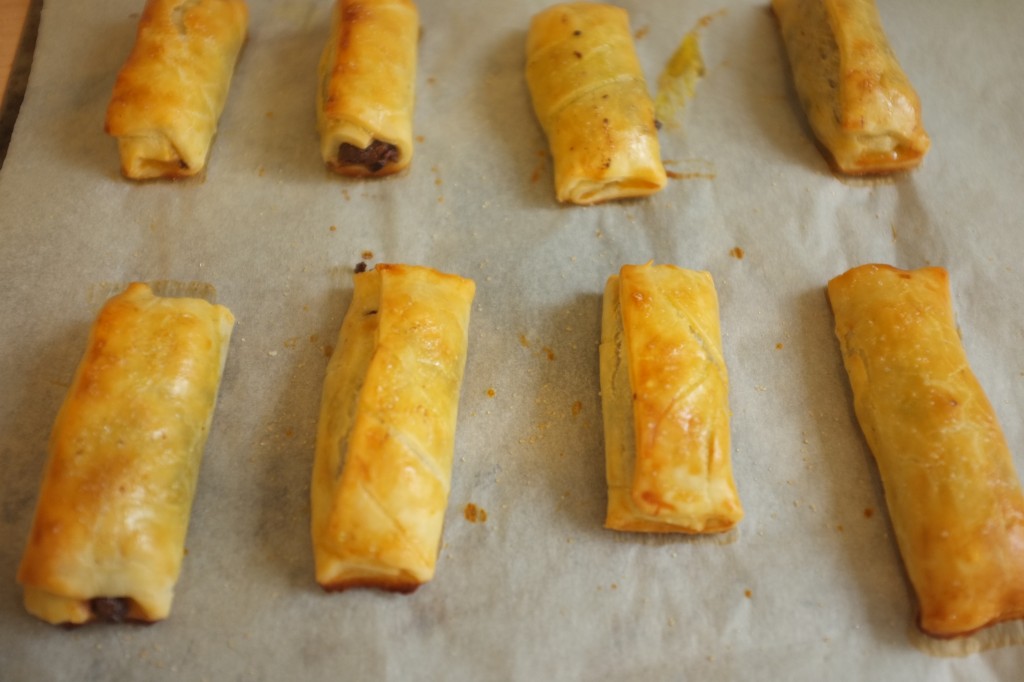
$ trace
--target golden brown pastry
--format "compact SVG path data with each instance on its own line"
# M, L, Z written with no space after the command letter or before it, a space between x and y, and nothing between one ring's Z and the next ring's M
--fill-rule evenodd
M918 165L930 147L930 141L922 125L919 98L893 53L883 30L874 0L773 0L772 6L778 19L792 70L796 90L811 127L836 171L850 175L881 174L908 169Z
M195 175L204 168L221 113L225 104L235 64L246 35L248 12L244 0L148 0L141 17L133 50L118 76L106 116L105 131L118 139L123 174L130 179L170 178Z
M528 33L526 51L526 77L536 114L548 140L554 165L556 195L559 201L586 204L653 194L665 186L666 178L658 143L654 109L633 44L626 11L614 6L592 3L573 3L554 6L534 16Z
M339 0L334 10L330 37L320 59L317 110L322 156L328 167L339 174L352 176L379 176L395 173L409 166L413 155L412 127L419 27L418 11L412 0Z
M98 619L157 622L168 615L184 552L185 536L202 453L210 425L234 319L228 309L197 299L155 297L147 285L136 283L106 303L93 326L87 348L58 415L50 440L50 453L30 537L17 578L24 587L26 610L47 622L79 624Z
M459 394L466 357L469 316L475 289L473 281L420 266L378 265L374 270L356 274L353 299L344 320L324 381L311 493L313 540L317 581L328 591L367 586L408 593L433 577L449 490Z
M992 408L968 364L954 318L947 273L937 266L906 272L885 265L862 265L828 282L828 293L836 321L836 332L852 388L856 415L879 468L891 519L905 567L918 598L922 631L940 637L963 635L998 621L1024 617L1024 498L1008 447Z
M600 373L609 499L606 523L607 528L628 531L700 533L723 531L735 526L743 515L731 468L727 370L723 359L717 297L710 273L685 270L673 265L624 265L618 276L609 277L604 295L600 357Z

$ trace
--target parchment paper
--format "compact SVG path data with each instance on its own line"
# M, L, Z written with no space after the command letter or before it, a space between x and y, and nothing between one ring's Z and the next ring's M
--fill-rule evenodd
M881 14L895 50L920 94L933 147L919 171L886 182L843 182L828 172L798 108L774 21L764 2L625 0L649 84L700 17L715 16L699 33L707 71L677 130L662 130L663 155L680 178L652 198L587 208L556 204L545 140L533 116L523 76L525 30L545 2L423 0L415 128L420 139L411 171L383 181L350 181L323 170L313 107L316 63L327 34L327 0L252 1L252 26L204 179L136 185L119 177L116 145L101 129L116 73L132 45L141 0L96 2L47 1L29 87L0 181L0 680L235 680L847 679L1018 680L1024 648L1010 647L956 659L931 658L913 646L914 604L892 536L876 469L854 418L823 287L828 279L862 262L948 267L967 352L1002 421L1019 469L1024 471L1024 315L1020 220L1024 207L1023 4L992 0L971 3L881 0ZM170 619L150 627L96 625L69 631L45 625L24 612L15 576L42 475L49 429L84 348L89 326L104 298L133 279L209 283L238 319L195 501L184 567ZM458 430L454 476L437 578L410 597L363 591L326 595L313 582L308 493L322 376L351 292L350 271L360 261L421 263L474 278L478 284ZM605 501L597 355L602 284L623 264L651 260L711 271L717 284L731 385L734 468L747 516L735 534L703 540L618 534L602 529ZM469 503L486 511L486 521L467 521Z

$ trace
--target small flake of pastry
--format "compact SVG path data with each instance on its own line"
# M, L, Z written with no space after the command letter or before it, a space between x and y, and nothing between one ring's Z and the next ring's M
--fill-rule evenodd
M59 412L50 438L49 457L31 533L18 574L28 612L52 624L80 624L95 620L156 622L168 616L184 553L185 537L203 449L208 435L234 319L227 309L199 299L157 297L146 284L136 283L104 305L92 329L86 351Z
M883 174L913 168L920 163L931 144L922 124L919 98L893 53L883 29L874 0L773 0L772 4L788 54L796 90L811 127L836 171L850 175Z
M526 39L526 76L535 112L548 140L553 161L556 195L560 202L591 204L611 200L650 195L665 187L666 175L660 156L654 109L635 50L626 10L617 7L594 3L558 4L534 16Z
M417 7L409 0L339 0L334 8L330 37L319 62L319 86L317 90L317 115L323 161L331 170L346 176L381 176L395 173L409 166L413 155L412 129L419 21Z
M382 264L354 275L355 291L329 364L323 387L311 491L312 513L311 523L317 582L328 591L357 587L372 587L407 593L433 578L449 492L459 396L467 351L469 315L476 285L470 280L424 267Z
M106 116L105 131L117 138L123 175L131 179L171 178L196 175L204 168L226 99L238 55L246 37L248 11L244 0L148 0L140 20L135 45L117 78Z
M937 638L964 635L996 622L1024 617L1024 497L1004 435L989 401L969 365L955 322L947 272L937 266L907 272L884 265L863 265L828 282L828 294L835 317L836 331L851 386L856 415L879 469L894 531L906 570L918 600L920 628Z
M734 482L731 464L727 372L723 357L717 298L710 273L685 270L671 265L623 265L619 275L610 277L604 292L600 354L600 375L609 501L605 526L620 531L706 533L729 530L742 519L743 511Z

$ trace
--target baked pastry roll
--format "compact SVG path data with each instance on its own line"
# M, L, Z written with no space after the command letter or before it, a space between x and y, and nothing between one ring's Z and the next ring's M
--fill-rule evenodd
M317 111L322 157L331 170L347 176L379 176L395 173L409 166L413 155L412 130L419 22L417 7L409 0L339 0L334 10L330 37L320 59Z
M475 289L473 281L420 266L378 265L374 270L355 274L353 299L342 324L336 349L329 363L323 389L311 491L313 540L317 582L328 591L355 587L374 587L407 593L433 578L449 491L459 395L466 357L469 316Z
M836 322L836 332L851 385L856 415L879 468L892 523L904 564L919 601L921 630L933 636L946 637L966 634L998 621L1024 617L1024 497L1005 438L991 406L969 366L954 319L947 273L937 266L908 272L880 264L857 267L829 282L828 293Z
M237 58L246 36L248 13L244 0L148 0L139 23L135 46L117 78L105 122L106 132L118 139L123 174L130 179L170 178L195 175L204 168L221 113L224 107Z
M660 157L654 109L633 44L627 12L615 6L591 3L573 3L554 6L534 16L526 40L526 77L536 115L547 137L554 166L556 195L559 201L586 204L652 194L665 186L666 176Z
M610 277L604 291L600 356L600 377L605 438L608 493L607 528L626 531L704 533L728 530L744 515L731 470L727 369L723 358L717 299L711 275L669 265L623 265L619 275Z
M105 304L92 329L86 351L56 419L50 441L50 453L30 537L18 574L28 612L50 623L80 624L98 619L154 622L168 616L183 556L188 521L202 453L210 425L234 319L227 309L198 299L157 297L145 284L135 283Z
M888 43L873 0L773 0L772 4L788 54L797 93L812 129L835 170L850 175L881 174L908 169L918 165L930 147L930 141L922 125L919 99Z

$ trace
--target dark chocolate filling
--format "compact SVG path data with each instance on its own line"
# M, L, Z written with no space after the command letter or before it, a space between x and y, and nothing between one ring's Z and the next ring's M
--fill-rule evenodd
M130 610L131 604L131 599L126 597L105 597L103 598L95 598L90 600L90 608L92 612L98 619L109 622L121 623L126 620Z
M342 143L338 150L338 159L340 164L347 165L362 165L372 172L377 172L387 165L395 163L400 159L400 152L395 145L374 139L366 149L360 149L348 143Z

